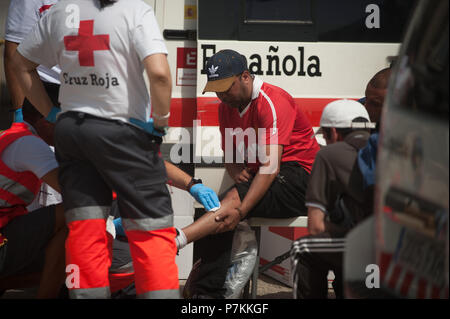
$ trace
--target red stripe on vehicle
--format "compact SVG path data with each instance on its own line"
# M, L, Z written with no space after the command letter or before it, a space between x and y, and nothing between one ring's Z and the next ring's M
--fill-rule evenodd
M171 113L169 121L169 126L174 127L193 127L193 122L197 117L197 103L196 98L172 98L171 101L170 113Z
M269 231L279 235L290 240L295 240L297 239L308 235L308 229L305 227L274 227L272 226L268 228Z
M221 101L216 97L199 97L197 98L172 98L171 103L171 114L169 124L172 127L193 127L193 120L200 120L202 126L219 126L218 113L218 107ZM319 126L322 111L325 106L332 101L337 100L334 98L295 98L296 102L308 118L311 125L315 127Z

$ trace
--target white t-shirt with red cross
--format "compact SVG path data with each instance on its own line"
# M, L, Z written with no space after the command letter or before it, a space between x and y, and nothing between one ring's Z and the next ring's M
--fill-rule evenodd
M144 67L141 61L149 55L160 53L167 54L167 49L164 42L152 8L140 0L120 0L100 10L98 1L88 0L68 0L57 3L39 22L38 27L18 46L18 51L27 59L50 67L59 63L62 71L61 76L60 100L62 112L77 111L105 118L121 120L127 122L132 117L146 122L150 115L150 97L144 81Z
M268 159L259 160L258 147L266 145L283 145L283 150L281 162L293 161L297 162L310 173L315 156L319 148L309 121L292 97L285 91L277 87L264 82L256 75L253 82L252 99L242 112L223 103L219 104L219 124L222 137L222 148L225 154L225 161L229 152L238 152L243 160L247 161L249 168L259 168L260 162L264 162Z
M23 40L37 24L40 19L46 14L53 5L60 0L12 0L9 6L6 24L5 40L20 44ZM37 69L39 75L42 80L47 82L59 84L60 67L56 66L48 68L40 64Z

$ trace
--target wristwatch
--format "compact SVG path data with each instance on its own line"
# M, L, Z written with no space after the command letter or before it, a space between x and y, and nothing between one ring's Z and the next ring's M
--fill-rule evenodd
M189 183L186 188L187 191L190 191L191 187L196 184L201 184L203 183L201 179L196 179L193 177Z

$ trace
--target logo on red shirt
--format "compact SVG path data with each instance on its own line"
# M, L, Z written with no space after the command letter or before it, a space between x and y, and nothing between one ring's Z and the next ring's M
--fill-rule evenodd
M94 20L84 20L80 21L80 25L78 35L74 36L64 36L64 44L67 51L78 51L79 56L79 60L80 66L95 66L94 59L94 51L105 50L110 50L110 39L108 34L98 35L93 35L94 24Z

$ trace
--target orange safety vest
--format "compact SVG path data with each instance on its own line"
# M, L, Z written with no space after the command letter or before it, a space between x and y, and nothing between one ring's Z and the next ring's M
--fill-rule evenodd
M29 171L21 172L17 172L9 168L1 159L1 155L6 147L23 136L34 135L29 129L27 124L23 123L13 123L9 129L0 133L0 229L6 225L9 221L18 216L26 214L28 212L26 207L33 202L40 189L41 181L36 175ZM2 242L0 237L0 243Z

